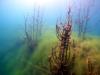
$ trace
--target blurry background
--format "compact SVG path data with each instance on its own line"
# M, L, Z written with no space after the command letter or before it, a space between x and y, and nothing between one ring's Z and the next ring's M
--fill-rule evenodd
M19 48L22 46L23 42L21 42L25 36L24 28L25 16L33 16L34 10L39 8L41 13L43 17L43 24L44 22L43 30L52 31L51 33L54 33L55 31L55 27L57 19L59 19L59 18L63 20L66 17L67 13L68 6L70 5L72 9L73 25L73 31L77 32L77 25L75 23L75 19L77 18L77 14L79 10L80 5L84 5L82 6L85 7L87 6L87 3L91 4L91 10L90 14L91 20L89 22L89 34L95 36L100 36L100 4L100 0L93 0L93 1L89 3L88 0L0 0L0 75L9 75L9 72L14 72L13 69L14 68L9 68L13 64L11 63L8 64L12 64L9 66L7 66L8 60L9 62L11 58L13 63L15 61L12 59L16 59L13 57L17 57L18 55L16 54ZM49 35L51 40L53 39L51 35ZM9 51L13 54L8 54L9 52ZM46 37L43 39L46 39L47 35ZM17 54L19 54L20 52ZM9 57L10 55L10 59ZM15 63L14 65L16 65ZM13 73L12 75L14 75ZM22 75L21 73L20 75Z

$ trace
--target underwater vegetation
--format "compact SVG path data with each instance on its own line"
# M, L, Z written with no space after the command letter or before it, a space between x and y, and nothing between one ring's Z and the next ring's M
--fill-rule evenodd
M34 12L32 18L29 18L29 20L28 20L28 17L25 17L25 36L27 37L25 38L29 48L31 54L33 51L32 50L34 50L35 48L38 45L38 42L39 41L42 34L42 27L43 27L43 23L42 23L43 19L42 16L40 15L40 12L39 9L37 10L34 9ZM32 19L32 20L31 19ZM28 22L29 21L29 22Z
M0 68L0 75L100 75L100 37L98 36L87 35L89 34L89 20L91 19L90 14L90 10L91 6L88 6L84 8L80 8L82 7L80 6L77 17L76 19L73 19L72 7L70 6L69 5L67 12L67 16L63 16L65 17L65 20L57 20L57 22L54 28L50 27L45 25L44 20L43 22L44 17L39 9L37 10L34 9L32 16L25 16L24 19L24 31L23 33L25 37L24 36L21 40L17 40L17 41L13 47L8 50L5 55L0 56L0 60L3 62L0 62L0 67L4 67L2 68ZM74 25L76 26L77 30L78 31L74 31Z
M50 64L51 75L75 75L73 71L73 69L75 61L75 54L74 54L76 52L73 51L71 51L70 45L71 46L70 42L71 36L72 25L72 21L70 13L71 13L71 9L69 7L68 16L68 22L64 24L61 22L59 23L61 24L57 24L56 27L57 37L59 40L59 44L57 46L52 49L52 52L49 60ZM74 52L73 54L72 52L73 52Z

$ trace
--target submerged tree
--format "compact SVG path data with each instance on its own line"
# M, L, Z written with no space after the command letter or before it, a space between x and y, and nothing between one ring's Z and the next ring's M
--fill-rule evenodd
M71 51L71 45L70 41L72 28L72 21L70 13L71 13L71 9L69 7L68 16L68 20L67 18L68 21L64 24L61 22L60 24L56 24L56 33L57 31L56 35L57 33L57 37L59 40L59 44L53 48L52 47L52 52L50 58L49 57L50 69L51 75L75 75L75 73L73 71L74 66L75 62L75 55L74 51Z
M25 34L27 43L30 50L33 51L36 46L37 46L39 41L42 34L43 20L42 16L38 8L37 12L34 8L34 14L31 16L33 17L28 20L28 16L26 19L25 17Z

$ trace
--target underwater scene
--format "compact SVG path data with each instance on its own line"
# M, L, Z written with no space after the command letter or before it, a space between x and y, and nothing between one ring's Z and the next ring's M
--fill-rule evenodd
M100 75L100 0L0 0L0 75Z

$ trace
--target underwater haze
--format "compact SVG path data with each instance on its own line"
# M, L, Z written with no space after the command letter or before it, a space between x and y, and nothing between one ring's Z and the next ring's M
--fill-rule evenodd
M71 12L72 24L71 34L70 37L71 42L75 41L75 46L77 51L79 52L76 58L76 63L74 66L75 75L100 75L99 69L100 69L100 31L100 0L0 0L0 75L59 75L57 74L53 74L55 72L55 68L52 74L49 66L50 64L49 57L52 51L52 48L56 46L57 44L61 44L59 38L57 38L57 34L59 32L59 36L60 35L63 35L64 32L60 33L60 29L64 28L64 27L69 19L68 15L69 17L68 11ZM95 60L94 65L96 64L96 67L92 69L94 70L95 68L96 73L94 74L86 74L84 73L88 71L85 67L84 69L85 61L87 60L88 56L92 58L91 59ZM65 25L60 28L59 26L60 24ZM58 74L60 75L69 75L71 74ZM58 31L57 33L57 24L59 24L58 27ZM73 48L71 44L71 49ZM97 66L99 67L97 70ZM79 71L77 70L80 69Z

